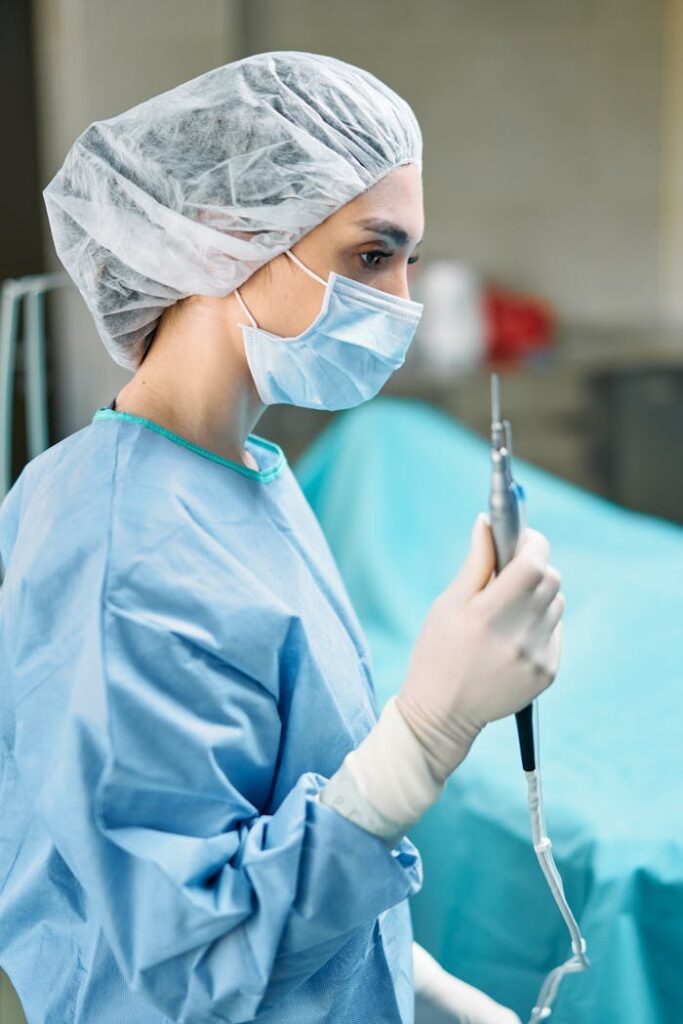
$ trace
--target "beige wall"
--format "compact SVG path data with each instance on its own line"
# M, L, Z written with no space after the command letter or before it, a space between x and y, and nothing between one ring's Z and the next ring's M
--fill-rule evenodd
M678 324L683 323L683 0L668 0L666 7L664 63L663 133L661 207L661 234L662 256L661 299L664 320Z
M60 166L73 139L93 121L114 114L168 88L239 56L238 3L224 0L203 0L192 6L184 0L56 0L35 0L36 65L38 70L39 154L43 187ZM63 436L87 424L97 406L108 403L129 374L110 359L100 342L90 315L76 291L60 293L55 304L54 382L58 399L56 405L58 436ZM49 259L57 267L46 217L43 209L43 223Z
M459 0L378 0L327 5L311 0L256 0L261 48L319 49L369 68L404 95L416 109L425 137L426 254L461 256L513 286L534 289L551 298L568 318L602 322L647 321L657 314L659 299L659 217L661 66L663 4L658 0Z
M0 970L0 1024L25 1024L25 1018L18 998L14 990L6 976Z

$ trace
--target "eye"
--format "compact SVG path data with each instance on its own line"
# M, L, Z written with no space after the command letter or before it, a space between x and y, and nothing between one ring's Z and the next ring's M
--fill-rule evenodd
M415 254L417 255L412 256L407 260L408 264L413 264L418 262L420 258L420 254Z
M371 269L376 269L379 264L379 260L388 258L393 254L385 252L381 250L375 250L360 254L366 268ZM367 259L371 259L373 262L366 262Z

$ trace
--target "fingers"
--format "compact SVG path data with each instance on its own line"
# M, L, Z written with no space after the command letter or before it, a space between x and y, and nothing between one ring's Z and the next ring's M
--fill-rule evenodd
M495 571L495 550L488 517L481 512L477 517L472 530L470 548L466 558L459 571L444 591L452 600L461 603L469 599L486 587Z
M530 600L530 606L537 611L539 616L543 616L555 600L560 591L562 580L559 572L552 566L547 566L543 578L532 594Z
M462 569L459 574L459 589L465 592L462 596L467 596L485 587L495 568L495 550L488 519L481 513L475 522L472 533L469 553Z
M550 545L546 537L538 531L527 528L522 542L515 556L480 595L492 605L503 606L531 593L543 582L548 565Z
M550 669L554 676L558 671L561 653L563 636L563 623L560 619L551 637L549 648L550 648Z
M564 594L559 591L545 613L546 628L548 633L552 633L560 622L565 608L566 603Z
M527 645L532 649L549 649L552 643L557 644L557 638L554 638L554 633L561 624L561 620L565 607L565 598L563 593L559 592L550 604L532 625L527 637Z

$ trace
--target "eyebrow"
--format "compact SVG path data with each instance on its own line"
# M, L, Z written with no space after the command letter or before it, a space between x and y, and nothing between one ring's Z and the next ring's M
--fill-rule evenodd
M409 234L403 229L390 221L373 219L364 219L354 222L359 226L365 227L367 229L391 239L397 246L406 246L410 240ZM420 245L423 239L415 243L415 246Z

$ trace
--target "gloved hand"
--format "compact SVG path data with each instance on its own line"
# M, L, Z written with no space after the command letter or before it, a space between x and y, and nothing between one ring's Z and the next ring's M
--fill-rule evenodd
M466 756L475 737L486 724L522 709L551 684L557 672L561 639L561 617L565 603L559 573L548 564L549 544L543 533L527 528L517 554L495 579L488 582L495 567L495 552L489 524L480 515L474 525L470 551L460 572L432 605L414 647L403 686L396 698L397 707L424 747L435 777L443 782Z
M522 1024L516 1013L496 1002L484 993L447 972L439 964L426 950L417 943L413 943L413 970L415 993L415 1024Z
M560 575L548 562L550 546L544 535L528 527L516 555L497 577L491 578L495 568L495 551L488 517L481 513L473 527L470 551L459 573L431 606L411 654L405 681L397 696L388 700L379 721L356 749L350 753L319 795L321 801L393 845L439 796L445 781L467 754L477 734L489 722L522 709L552 683L558 669L561 642L561 617L564 607Z

